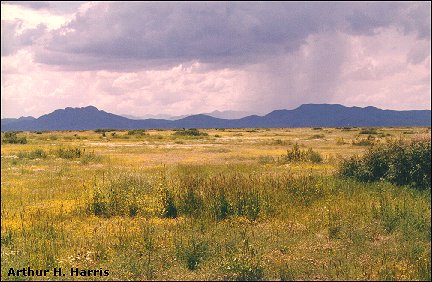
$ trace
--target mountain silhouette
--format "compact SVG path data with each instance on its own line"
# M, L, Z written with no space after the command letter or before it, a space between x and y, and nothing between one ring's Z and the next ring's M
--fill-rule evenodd
M258 127L267 128L290 127L337 127L354 126L358 127L375 126L431 126L431 110L414 110L406 111L384 110L374 107L347 107L337 104L304 104L293 110L275 110L264 116L253 115L237 119L221 119L202 114L189 116L176 120L152 119L136 120L117 115L100 110L93 106L81 108L68 108L56 110L49 114L44 115L36 119L31 117L16 119L1 119L1 131L36 130L92 130L102 128L125 129L134 129L141 128L145 129L156 128L166 129L171 128L253 128Z

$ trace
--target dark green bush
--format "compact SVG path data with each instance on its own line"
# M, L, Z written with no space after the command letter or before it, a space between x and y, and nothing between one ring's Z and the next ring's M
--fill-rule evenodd
M361 181L368 182L372 181L385 180L398 185L409 185L421 189L426 189L431 187L431 140L415 140L410 142L398 141L392 141L386 144L376 145L370 148L363 157L359 157L355 156L345 160L341 164L339 170L340 175L354 178Z
M97 129L93 131L96 133L101 133L115 131L118 129L107 128L103 128L101 129Z
M208 134L204 132L200 132L199 130L195 128L190 128L192 129L187 129L177 130L174 134L174 135L181 136L208 136Z
M289 149L287 150L287 154L282 156L282 158L281 158L283 162L299 162L310 161L314 163L318 163L322 162L322 158L320 154L312 149L312 148L307 149L309 150L304 150L300 149L299 145L296 143L291 150Z
M26 144L27 142L27 141L26 137L17 137L17 133L15 132L5 132L3 137L2 139L2 143L15 144Z

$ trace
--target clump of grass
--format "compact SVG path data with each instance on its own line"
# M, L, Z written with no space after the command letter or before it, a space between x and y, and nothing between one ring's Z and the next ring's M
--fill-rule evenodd
M336 142L337 145L343 145L348 143L346 142L345 142L344 138L340 137L339 137Z
M167 218L176 218L177 216L177 207L175 202L173 193L167 187L163 187L160 191L160 205L159 203L160 211L159 213L162 217Z
M275 163L275 159L271 156L266 155L264 156L259 156L258 161L259 164L268 164Z
M63 148L65 147L60 147L54 152L57 157L65 159L72 159L79 158L84 154L84 150L81 149L76 147L71 147Z
M54 140L58 140L58 136L54 134L52 134L49 136L49 140L56 141Z
M386 144L377 145L369 149L363 157L352 157L342 162L339 171L340 175L348 177L352 177L358 180L367 182L372 181L385 180L398 185L408 185L422 189L430 189L431 183L431 140L425 139L423 140L414 140L410 142L405 142L401 140L397 141L393 141Z
M375 138L371 135L370 134L367 138L359 139L352 140L352 145L355 146L371 146L375 144Z
M195 128L190 128L192 129L187 129L175 130L177 131L173 134L176 136L208 136L208 133L202 132Z
M16 132L5 132L4 134L1 142L7 144L26 144L27 142L27 141L26 137L18 137Z
M94 163L101 162L103 158L103 157L94 153L94 151L93 151L89 153L85 153L81 156L80 161L83 164Z
M176 254L177 258L185 262L186 265L189 270L193 271L197 269L200 263L204 260L208 253L208 242L203 240L199 240L193 237L185 242L181 240L175 240Z
M35 149L35 150L28 152L20 152L16 155L20 158L37 159L43 159L47 157L47 153L44 150L40 149Z
M249 243L249 239L245 236L245 232L242 232L242 237L244 238L242 241L243 245L240 253L229 260L225 265L225 269L227 273L226 278L227 280L242 281L260 281L264 279L264 268L261 263L261 259L253 245Z
M290 145L293 144L289 141L287 141L279 139L271 139L273 140L268 143L271 145Z

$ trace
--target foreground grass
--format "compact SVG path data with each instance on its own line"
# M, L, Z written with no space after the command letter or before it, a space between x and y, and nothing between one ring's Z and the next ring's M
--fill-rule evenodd
M26 145L2 144L2 189L1 212L2 280L14 280L6 274L9 268L51 269L55 268L109 269L110 276L82 277L47 277L43 279L88 280L282 280L431 280L431 205L430 190L421 191L384 182L362 183L333 176L338 147L344 146L353 153L362 153L365 149L351 144L335 146L338 139L355 140L357 132L332 129L311 141L317 130L302 129L291 132L276 131L240 132L216 132L220 138L198 136L205 139L180 138L167 132L153 132L128 139L102 141L106 144L131 146L106 146L95 143L101 136L93 132L59 133L54 143L41 137L55 133L30 134ZM286 164L276 161L294 143L316 150L325 157L322 163L303 162ZM84 155L64 159L57 154L60 146L85 147L92 157L83 162ZM88 141L63 139L75 134L85 136ZM158 156L167 161L162 163L152 160ZM187 145L198 145L196 149L190 150ZM150 139L153 133L163 138ZM269 156L264 163L259 156ZM387 129L392 134L400 129ZM256 139L243 138L249 134ZM198 148L205 143L212 146ZM35 276L27 279L38 280Z

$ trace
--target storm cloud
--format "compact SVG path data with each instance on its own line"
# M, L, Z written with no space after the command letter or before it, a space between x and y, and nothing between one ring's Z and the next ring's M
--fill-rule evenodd
M13 117L20 109L26 116L33 113L42 114L59 107L94 105L115 113L129 113L138 115L166 113L174 115L208 112L215 110L238 110L264 113L279 108L293 108L303 103L330 103L398 109L430 109L430 43L431 23L430 2L98 2L83 2L76 4L50 2L38 4L2 2L2 24L2 102L15 104L7 109L2 105L2 113ZM57 77L48 84L40 82L49 77ZM45 104L47 96L52 103Z
M50 38L36 55L38 62L56 65L69 65L75 68L115 68L132 66L149 67L172 65L195 60L205 63L227 66L254 63L272 56L293 52L303 45L308 36L320 33L339 32L360 35L372 35L380 28L393 26L406 33L413 33L420 38L430 37L430 14L424 11L430 8L430 3L347 3L277 2L273 3L257 2L246 3L242 2L193 2L181 3L169 2L165 3L145 2L104 2L91 4L77 14L72 21L52 33ZM125 62L120 67L118 62Z

